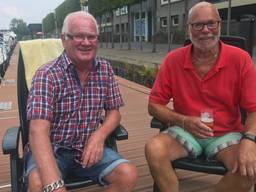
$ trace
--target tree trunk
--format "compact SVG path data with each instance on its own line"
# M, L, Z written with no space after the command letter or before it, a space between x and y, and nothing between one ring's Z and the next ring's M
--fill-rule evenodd
M156 20L157 15L156 17L157 5L157 0L153 0L152 11L152 18L153 26L152 41L152 52L156 52L156 23L157 21L156 22L157 18Z
M127 39L128 43L127 41L128 45L128 50L131 50L131 18L130 5L127 5L128 13L128 24L127 28L128 26L127 31Z
M168 11L167 26L168 40L168 51L172 50L171 49L171 34L170 30L171 24L171 0L168 0Z
M231 0L228 0L228 9L227 22L227 35L230 35L230 28L231 14Z

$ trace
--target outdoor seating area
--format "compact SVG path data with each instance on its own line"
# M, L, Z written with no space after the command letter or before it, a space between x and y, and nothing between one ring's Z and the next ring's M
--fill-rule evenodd
M125 157L133 162L137 166L139 174L139 181L134 191L141 192L152 191L153 184L153 180L150 174L144 155L144 146L147 140L159 132L155 129L150 129L150 123L151 117L148 115L147 108L148 97L150 89L146 87L122 78L121 77L117 77L123 98L126 106L121 109L122 118L121 123L126 129L129 136L127 140L117 142L118 151ZM19 83L15 86L18 76L23 74L18 69L21 62L20 49L21 51L20 45L17 45L12 55L8 69L5 76L6 80L10 80L11 83L5 85L1 85L0 88L1 93L6 93L0 95L0 100L1 102L5 101L12 102L11 107L6 110L0 110L1 128L0 133L2 139L4 136L8 128L15 127L10 130L17 130L13 132L17 135L19 133L17 126L24 124L22 117L22 113L18 112L24 110L25 105L20 106L19 102L24 104L22 96L16 99L17 91L26 91L24 86ZM22 145L25 143L20 143L19 147L19 158L16 156L18 155L16 145L20 138L16 136L15 147L11 150L14 158L18 159L18 162L10 161L9 156L1 154L0 168L2 173L0 177L0 191L6 192L11 190L11 183L14 188L16 181L16 187L20 190L17 185L17 182L23 179L18 175L11 177L11 169L16 168L21 169L20 162L22 155ZM181 190L186 192L193 191L211 191L214 185L220 177L216 175L210 175L203 173L199 173L188 171L178 170L178 174L181 179ZM102 191L102 187L97 185L93 185L86 188L86 191L91 192L97 192ZM83 189L74 189L73 191L83 191ZM7 145L6 147L10 149L13 146ZM3 148L3 143L1 143L1 147Z

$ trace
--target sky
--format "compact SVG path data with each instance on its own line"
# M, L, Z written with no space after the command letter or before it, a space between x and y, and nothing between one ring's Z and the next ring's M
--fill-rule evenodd
M49 13L55 11L53 10L59 6L64 0L0 0L0 30L3 29L9 29L9 27L10 23L13 18L20 19L21 19L28 24L33 23L41 23L43 18Z

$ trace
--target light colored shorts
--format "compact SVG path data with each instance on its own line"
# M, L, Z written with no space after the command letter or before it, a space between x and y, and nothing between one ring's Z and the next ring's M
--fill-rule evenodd
M106 147L104 148L103 157L101 161L91 167L87 168L83 168L81 164L74 160L75 158L75 151L72 149L61 147L57 147L54 151L57 164L61 173L62 178L65 182L65 179L68 174L75 175L80 176L78 177L83 177L86 179L90 179L102 185L106 185L107 183L104 179L105 176L112 172L114 168L116 168L119 164L124 163L129 161L125 159L115 151L110 148ZM31 152L28 152L26 156L25 173L25 179L27 183L28 181L28 176L30 172L33 168L36 168L36 163L33 156Z
M169 134L179 142L188 152L190 157L195 158L200 155L203 154L207 157L206 158L210 160L215 158L218 152L232 145L239 144L242 137L242 134L238 132L232 132L222 136L218 137L214 137L207 139L200 139L196 138L188 132L180 127L176 126L173 126L168 128L164 131L161 133L167 133Z

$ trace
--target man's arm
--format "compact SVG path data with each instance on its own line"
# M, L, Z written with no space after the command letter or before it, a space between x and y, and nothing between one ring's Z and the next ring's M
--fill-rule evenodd
M251 132L256 135L256 112L251 112L253 113L247 113L247 117L245 122L245 126L246 132Z
M50 122L46 120L41 120L37 119L39 120L31 120L30 123L29 140L31 149L35 159L40 176L43 187L59 180L60 180L61 176L53 154L52 146L50 141L49 134L50 126ZM62 188L58 190L55 191L66 191L64 190L66 189Z
M112 110L106 111L106 116L105 120L101 126L91 135L86 146L85 147L83 155L83 166L86 167L90 167L98 162L102 159L103 151L106 138L110 135L119 124L121 119L121 117L120 113L118 109L114 109Z
M200 121L200 117L188 116L183 115L176 112L175 112L166 106L159 104L149 102L148 106L148 110L150 115L155 117L161 121L162 122L168 125L176 125L185 129L192 134L199 138L208 138L213 136L213 130L209 127L204 124Z
M183 126L182 123L183 118L185 118L185 116L180 114L176 113L166 106L165 105L157 104L150 102L149 101L148 107L148 111L150 115L156 118L165 124L170 125L168 124L177 125L181 127Z
M248 176L253 180L256 181L256 144L255 142L248 139L242 139L239 148L238 160L239 166L239 170L241 174L241 175ZM245 124L245 130L250 133L256 135L256 112L251 112L253 113L248 113L247 116ZM232 171L234 172L237 170L235 169Z

